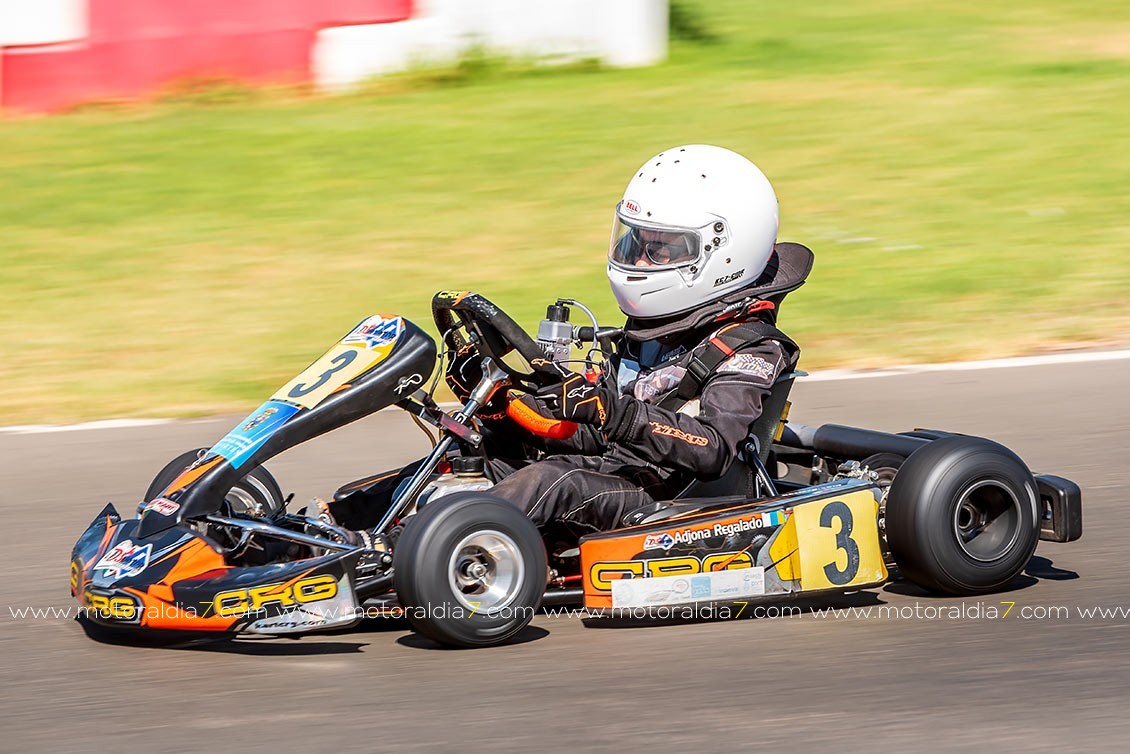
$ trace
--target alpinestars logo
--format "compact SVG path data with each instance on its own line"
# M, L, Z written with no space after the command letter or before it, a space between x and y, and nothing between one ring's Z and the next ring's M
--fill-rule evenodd
M583 385L574 388L567 393L567 397L573 399L582 399L595 389L590 385Z
M652 429L653 434L668 436L682 441L694 446L704 447L710 443L706 437L691 434L675 427L657 422L648 422Z

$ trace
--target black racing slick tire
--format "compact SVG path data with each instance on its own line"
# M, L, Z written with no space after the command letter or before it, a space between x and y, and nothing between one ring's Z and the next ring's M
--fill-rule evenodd
M455 493L430 503L409 519L394 549L394 586L400 603L413 629L423 636L446 645L469 648L490 646L505 642L527 626L540 606L547 580L547 557L541 537L533 522L508 501L482 492Z
M283 509L284 501L280 486L272 475L264 467L259 466L249 472L234 484L225 496L229 514L254 513L257 507L260 514L269 514ZM185 452L172 460L156 475L146 491L144 501L151 501L167 488L181 473L197 460L206 449L202 448Z
M1027 466L1007 448L983 438L953 436L935 440L915 451L900 467L890 489L886 505L886 533L890 550L903 576L924 588L948 594L969 595L993 592L1006 586L1020 573L1031 557L1039 540L1038 497L1036 484Z

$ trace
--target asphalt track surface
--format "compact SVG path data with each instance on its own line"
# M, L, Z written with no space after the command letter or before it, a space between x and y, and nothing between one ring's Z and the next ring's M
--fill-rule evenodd
M106 751L519 751L568 749L676 751L798 750L849 751L1125 751L1130 735L1130 617L1081 617L1079 608L1130 608L1130 574L1125 563L1127 450L1130 445L1130 360L1084 364L933 373L801 384L794 389L793 419L808 424L836 422L896 431L922 426L989 436L1013 448L1035 469L1074 478L1084 489L1084 538L1072 544L1041 543L1027 572L1009 593L971 600L932 597L903 582L838 598L837 607L890 606L911 617L818 617L813 611L785 618L690 621L625 628L567 617L538 617L516 645L473 651L444 650L416 637L403 622L373 619L350 631L295 640L258 639L175 649L96 644L68 618L16 618L11 608L69 607L68 562L72 542L108 499L128 510L163 462L187 448L211 445L239 416L158 426L36 434L0 433L0 502L6 520L0 624L0 751L22 752L73 750ZM402 415L385 412L287 453L268 465L298 501L332 492L337 484L419 455L424 441ZM964 604L967 618L927 617L933 613ZM1008 617L984 617L1004 601L1016 602Z

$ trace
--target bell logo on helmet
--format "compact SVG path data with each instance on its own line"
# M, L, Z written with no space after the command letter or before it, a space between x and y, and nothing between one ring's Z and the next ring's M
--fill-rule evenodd
M634 201L630 200L626 200L623 202L623 206L626 212L630 214L635 215L639 213L641 208L640 208L639 204Z

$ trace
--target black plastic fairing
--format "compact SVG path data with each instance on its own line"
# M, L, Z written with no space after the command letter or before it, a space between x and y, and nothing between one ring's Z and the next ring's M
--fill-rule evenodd
M146 510L137 534L143 537L151 536L185 519L203 516L219 510L226 494L239 479L271 457L294 446L371 414L398 401L425 381L434 369L436 358L436 342L414 324L405 319L403 332L388 356L312 408L299 410L259 448L236 468L225 458L182 491L172 496L179 507L172 515L162 515L155 510Z
M1070 480L1058 476L1042 474L1035 476L1041 502L1040 539L1045 541L1070 542L1079 539L1082 534L1081 488Z

